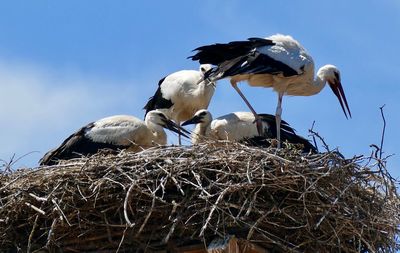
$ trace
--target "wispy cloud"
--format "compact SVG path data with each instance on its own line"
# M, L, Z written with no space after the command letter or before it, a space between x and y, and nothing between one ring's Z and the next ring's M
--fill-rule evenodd
M88 122L113 114L132 114L142 117L141 106L147 98L137 96L134 88L133 81L129 80L123 82L119 81L106 80L80 74L56 71L21 62L7 62L0 59L0 123L1 127L0 136L1 143L0 148L0 159L8 161L14 153L17 157L33 151L39 151L24 158L19 165L34 166L39 158L49 149L56 146L71 133Z

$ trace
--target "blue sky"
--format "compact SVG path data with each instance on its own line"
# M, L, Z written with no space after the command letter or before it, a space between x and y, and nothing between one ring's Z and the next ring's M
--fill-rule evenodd
M171 1L72 1L0 1L0 158L8 162L14 153L17 158L29 153L15 164L14 169L23 166L34 167L45 152L58 145L70 134L89 122L114 114L132 114L142 119L144 112L141 108L155 91L159 79L170 73L183 69L198 69L198 64L187 59L192 49L205 44L245 39L249 37L264 37L277 33L290 34L302 44L314 58L317 67L330 63L339 67L342 75L342 81L353 117L350 121L346 119L336 98L328 87L313 97L285 97L283 101L283 116L301 135L306 136L314 120L316 129L332 148L338 147L346 157L371 153L370 143L379 144L383 122L378 108L384 104L387 126L384 147L385 155L396 154L388 161L388 167L395 177L399 177L400 154L399 150L400 102L400 66L398 46L400 42L400 4L399 0L377 1L316 1L237 1L233 0ZM209 109L215 117L234 111L247 111L247 108L226 80L219 82ZM241 88L259 113L275 113L277 95L269 89L252 88L240 83ZM176 143L176 138L171 138L171 142Z

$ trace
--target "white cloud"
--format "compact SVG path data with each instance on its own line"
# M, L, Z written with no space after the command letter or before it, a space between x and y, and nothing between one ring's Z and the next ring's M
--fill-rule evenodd
M147 96L135 96L134 82L129 80L120 82L76 74L72 74L68 71L55 71L25 63L8 62L0 60L0 124L1 128L0 135L0 159L7 161L15 154L16 158L33 151L38 151L22 159L14 168L20 166L35 166L37 161L47 150L60 144L63 139L83 125L99 118L113 114L132 114L142 118L143 113L141 109L142 105L147 100Z

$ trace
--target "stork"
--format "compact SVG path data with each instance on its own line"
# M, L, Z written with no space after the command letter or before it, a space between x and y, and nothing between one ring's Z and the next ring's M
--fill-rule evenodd
M208 64L201 65L198 71L194 70L183 70L170 74L159 81L158 88L153 96L148 101L144 108L146 110L146 114L152 110L157 110L161 111L169 118L173 120L178 124L183 121L190 119L198 110L208 108L211 99L215 90L215 83L204 80L204 74L212 68L212 66ZM181 144L181 139L179 134L179 144Z
M58 147L46 153L43 158L39 161L40 165L52 165L57 163L57 160L65 160L79 157L83 155L91 155L105 148L114 150L125 149L129 151L137 152L150 147L158 145L165 145L167 142L166 132L162 129L165 128L177 133L182 130L184 137L189 132L177 125L166 117L162 112L152 111L146 114L145 121L143 121L133 116L125 115L118 115L104 118L86 125L70 136Z
M276 34L266 38L250 38L246 41L235 41L224 44L217 44L202 46L195 49L196 54L190 57L193 60L198 61L202 64L211 64L216 66L205 74L205 78L214 81L224 78L229 77L231 85L240 95L256 118L258 132L262 136L262 126L260 118L238 87L237 83L241 81L247 81L250 86L274 88L272 89L278 93L278 101L276 112L277 139L280 143L281 137L280 126L282 110L282 99L284 95L301 96L310 96L319 93L325 86L327 82L337 97L347 119L351 114L341 82L340 72L337 67L330 65L325 65L318 70L316 77L314 77L314 62L312 58L298 41L287 35Z
M182 123L182 126L193 124L197 124L192 134L192 142L196 144L200 143L207 139L219 140L246 141L251 144L266 146L270 146L266 139L271 139L276 138L277 132L275 116L268 114L260 114L258 115L261 120L264 136L260 136L255 123L254 125L255 118L252 112L235 112L217 118L213 120L211 113L205 109L197 111L193 118ZM303 144L303 151L308 152L317 153L316 149L309 141L302 137L297 135L294 130L288 123L282 120L281 122L282 140L294 144Z

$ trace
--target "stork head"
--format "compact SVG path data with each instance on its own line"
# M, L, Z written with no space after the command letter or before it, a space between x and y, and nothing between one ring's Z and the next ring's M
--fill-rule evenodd
M201 66L200 64L199 70L201 73L202 77L199 83L203 81L204 81L208 84L210 84L215 87L215 82L214 82L209 79L209 75L211 71L212 73L213 66L210 64L202 64Z
M212 65L210 64L201 64L199 68L199 70L203 75L203 77L205 73L212 69Z
M328 83L334 94L335 94L339 101L344 113L347 119L349 116L351 119L351 114L347 101L341 82L341 79L340 72L336 66L332 65L326 65L322 67L318 71L317 75Z
M183 128L167 118L164 113L161 112L156 110L155 110L148 112L145 118L146 125L152 125L160 126L164 128L168 129L174 132L182 135L186 137L187 138L189 138L187 134L191 135L190 134L187 130Z
M212 116L210 112L205 109L204 109L197 111L194 116L190 119L182 123L182 126L193 124L206 124L204 125L210 124L212 120Z

